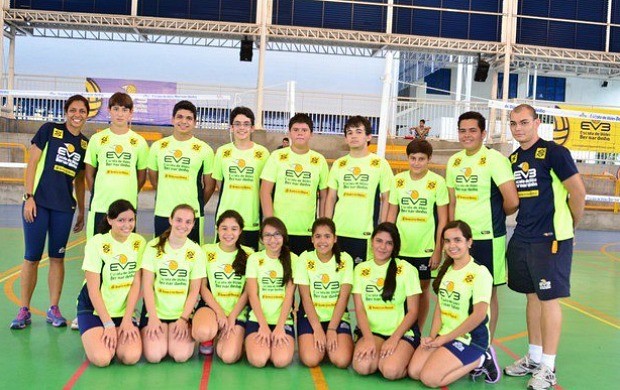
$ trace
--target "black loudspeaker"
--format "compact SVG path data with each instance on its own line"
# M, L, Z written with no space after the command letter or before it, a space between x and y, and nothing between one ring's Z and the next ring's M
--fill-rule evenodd
M251 40L245 39L241 41L240 52L240 61L250 62L252 61L253 53L253 41Z
M479 60L477 66L476 71L474 77L474 81L479 82L485 82L488 76L489 68L490 70L490 65L487 61L481 60Z

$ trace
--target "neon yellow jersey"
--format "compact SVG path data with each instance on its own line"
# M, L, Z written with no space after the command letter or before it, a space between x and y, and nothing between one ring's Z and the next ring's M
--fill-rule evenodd
M276 325L278 321L282 308L285 296L286 286L282 286L283 268L279 259L273 259L268 256L264 250L250 255L247 262L246 273L246 278L252 278L257 280L258 288L258 294L261 308L266 320L269 325ZM249 320L258 323L254 310L250 310ZM291 252L291 264L297 263L298 259L296 255ZM293 321L291 313L288 313L286 324L292 325Z
M298 235L307 236L311 235L311 225L316 218L317 198L317 191L327 188L328 166L324 157L318 152L311 150L304 154L297 154L287 147L273 152L266 163L260 179L275 183L275 191L273 204L274 215L284 222L290 235Z
M329 188L336 190L338 199L335 206L333 220L337 227L339 236L362 239L368 239L375 225L379 223L380 201L380 194L390 190L393 176L392 170L388 162L371 152L369 155L362 158L354 158L349 155L344 156L336 160L332 166L329 176L328 184Z
M443 335L451 332L463 323L469 317L474 305L480 302L490 303L493 285L493 278L486 267L475 263L473 257L466 266L459 270L455 270L450 266L442 279L439 289L438 298L438 304L440 305L442 326L438 334ZM488 307L486 319L470 332L456 339L467 345L472 341L472 334L485 337L490 341L490 334L488 326L490 317L490 306Z
M396 282L396 289L391 301L384 302L381 296L389 263L387 262L381 266L376 264L373 258L357 265L354 270L353 294L360 294L366 311L371 332L390 337L402 322L406 314L405 310L407 297L422 293L417 269L405 261L396 258L397 269ZM404 335L413 335L413 330L408 330Z
M446 183L448 187L454 189L456 198L455 215L455 220L462 220L470 225L474 240L486 240L506 235L505 213L503 209L503 199L498 187L514 178L509 160L497 151L484 146L475 154L469 157L464 150L456 153L449 159L446 169Z
M126 199L136 208L138 195L137 180L137 170L143 170L147 168L148 152L148 146L144 138L130 129L127 133L120 135L115 134L108 128L93 135L87 147L85 162L97 169L91 197L90 212L106 213L110 204L119 199Z
M423 177L417 180L412 179L409 171L399 173L394 178L389 198L390 204L400 206L396 223L401 239L401 249L398 255L410 257L430 257L434 253L437 222L436 217L436 207L449 205L449 197L445 181L441 176L429 170Z
M244 221L244 231L258 231L260 226L260 177L270 152L263 146L255 143L251 149L241 150L235 147L233 143L229 143L217 149L212 178L221 182L220 195L216 219L225 211L231 209L240 213Z
M172 136L168 136L153 143L150 150L148 164L148 169L157 172L158 180L154 215L168 218L176 206L180 204L188 204L196 210L196 218L204 215L203 175L212 174L214 155L212 148L204 142L194 137L185 141L178 141Z
M294 280L296 284L309 286L313 303L320 321L330 321L337 303L341 288L343 284L353 285L353 261L350 255L345 252L341 252L341 266L337 265L334 255L328 262L322 262L318 257L316 251L306 251L299 256L298 264L295 271ZM345 312L342 319L344 321L349 322L349 313Z
M132 232L123 243L116 241L110 233L94 235L86 244L82 270L92 272L101 275L101 281L100 290L106 309L111 317L122 317L125 313L129 291L134 279L136 271L140 268L142 256L145 249L146 240L141 236Z
M142 268L154 273L154 290L156 310L159 318L167 320L177 320L181 315L189 292L190 280L206 278L206 264L205 255L198 244L187 238L185 243L180 249L173 249L167 241L164 248L166 253L159 252L154 246L158 241L157 237L148 243L143 255Z
M224 252L219 246L219 244L207 244L202 246L206 256L206 270L209 283L209 288L215 299L222 308L227 316L230 314L243 292L245 285L245 275L239 275L234 272L232 264L238 251L230 252ZM254 252L250 247L242 246L242 248L248 255ZM242 312L243 318L245 321L245 313Z

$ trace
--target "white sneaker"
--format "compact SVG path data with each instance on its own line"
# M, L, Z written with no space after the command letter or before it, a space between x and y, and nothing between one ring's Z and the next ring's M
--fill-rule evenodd
M513 376L520 377L535 373L540 367L540 363L536 363L532 361L529 357L529 355L525 355L525 356L519 359L504 369L504 373L509 376Z
M533 374L532 378L528 382L528 389L533 390L545 390L549 389L557 383L556 375L550 368L543 364L541 364L539 370Z
M70 326L72 330L79 330L78 320L77 317L72 321Z

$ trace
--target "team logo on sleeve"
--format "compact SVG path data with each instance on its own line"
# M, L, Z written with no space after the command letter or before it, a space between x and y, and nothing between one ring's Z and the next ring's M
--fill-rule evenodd
M399 178L398 180L397 178L396 184L396 188L400 188L399 189L403 188L405 184L405 180L401 178Z
M160 258L162 257L164 252L161 249L157 248L156 257L156 258Z
M139 240L137 240L133 242L133 250L135 251L139 251L139 250L141 246L141 241Z
M397 276L401 275L403 271L403 267L402 264L397 266L397 270L396 274Z
M263 158L264 154L262 151L258 150L257 149L254 153L254 158L257 160L261 160Z
M363 268L360 273L362 277L368 277L370 274L370 269L368 268Z
M64 134L63 130L59 129L54 129L52 133L52 136L55 138L62 139Z
M207 252L207 258L208 262L215 262L217 257L217 254L214 252Z
M485 166L486 164L486 156L482 156L484 157L481 157L478 164L480 165L478 166Z
M538 159L545 159L546 155L547 148L537 148L535 154L535 158Z
M109 254L111 252L111 248L110 244L106 243L105 242L102 246L102 250L104 254Z
M199 152L200 151L202 146L198 144L192 144L191 149L196 152Z
M287 161L288 159L288 153L283 153L279 155L279 160L282 161Z
M370 166L373 167L379 167L380 161L380 159L372 159L370 163Z
M100 145L106 145L109 141L109 137L107 136L102 136L100 141Z
M185 259L190 262L195 260L195 251L193 250L187 250L186 252Z
M346 266L344 261L340 260L342 261L338 264L337 265L337 270L339 271L345 269Z
M169 141L162 141L160 145L160 149L164 149L168 147L169 143Z
M475 279L475 275L470 273L468 273L463 280L466 284L471 285L472 285Z
M258 262L258 265L262 267L264 264L264 259L262 258L260 258Z
M344 160L344 159L340 161L338 165L340 169L341 168L342 168L346 166L347 164L347 160Z
M230 149L227 149L223 151L222 156L224 158L228 158L230 157L232 152L231 151Z
M160 268L159 271L160 276L165 277L178 277L183 278L188 276L188 271L184 269L180 269L178 262L174 260L170 260L163 263L164 267Z
M308 260L307 263L307 270L312 271L316 270L315 269L315 262L312 260Z
M462 162L461 158L456 158L453 163L453 167L457 167L460 166L461 162Z
M136 138L131 137L129 143L130 141L130 145L134 147L137 145L138 141Z
M319 157L315 156L313 156L312 158L311 156L310 163L312 165L318 165L319 161Z
M514 164L516 163L518 158L518 154L516 153L510 156L510 161L513 165Z
M427 184L426 189L431 191L435 189L437 184L437 182L435 181L428 181Z
M88 143L86 140L82 139L81 142L81 148L85 150L87 149Z

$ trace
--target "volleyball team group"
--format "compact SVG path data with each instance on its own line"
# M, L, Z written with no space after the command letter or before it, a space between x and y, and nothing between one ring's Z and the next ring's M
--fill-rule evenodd
M389 162L368 150L372 130L368 119L354 115L344 125L344 138L350 152L334 162L330 170L324 157L309 147L314 125L307 114L296 114L289 121L290 146L271 152L251 140L255 118L249 107L236 107L230 114L231 141L216 150L195 136L196 108L189 100L176 103L172 115L173 134L148 145L143 137L129 128L134 105L130 96L119 92L109 98L110 126L87 139L81 132L90 112L88 99L76 94L65 103L66 123L45 123L32 139L25 179L23 214L25 253L21 274L21 307L10 328L23 329L31 323L30 302L37 280L37 269L48 237L50 306L46 321L57 328L68 324L58 308L64 277L64 258L76 208L78 213L73 231L78 233L85 223L85 189L91 191L83 265L85 281L77 300L77 322L87 359L96 366L108 366L115 357L121 364L136 364L142 357L154 364L168 356L180 363L192 358L197 342L201 354L215 354L227 365L246 357L250 365L285 367L292 363L297 341L300 362L309 367L327 363L365 375L378 371L390 381L408 376L430 387L443 387L465 376L495 384L502 374L491 345L498 319L497 287L504 284L527 296L528 353L502 371L509 376L529 376L530 389L547 389L556 384L555 361L563 318L558 299L569 295L574 228L584 212L585 188L568 149L538 137L539 120L532 106L518 105L510 114L510 129L521 146L508 157L482 144L486 136L486 119L478 112L466 112L458 118L458 134L462 149L448 160L445 178L429 170L433 149L427 140L414 139L406 147L409 170L393 175ZM147 178L156 192L154 216L155 238L148 242L135 232L137 197ZM204 207L217 187L219 191L214 243L204 243ZM518 211L517 225L510 241L506 246L506 216ZM422 329L429 314L431 281L436 297L430 329ZM349 303L352 296L356 327L352 326Z

